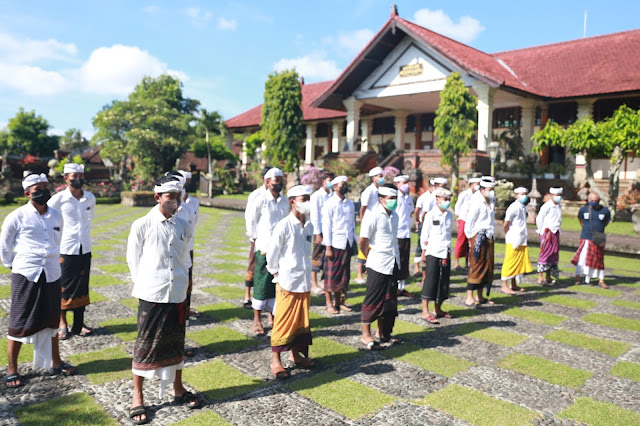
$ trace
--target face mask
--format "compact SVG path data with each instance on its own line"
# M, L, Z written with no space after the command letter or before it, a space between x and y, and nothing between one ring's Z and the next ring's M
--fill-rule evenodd
M385 178L384 177L380 177L377 181L379 186L384 185L385 181Z
M529 198L527 195L520 195L518 198L518 199L522 204L526 204L528 202Z
M326 188L330 190L332 189L333 185L334 184L330 181L326 184Z
M553 201L556 203L560 203L562 199L562 198L563 197L558 195L553 197Z
M474 192L478 191L479 187L478 185L474 185L473 187L472 185L472 192Z
M310 203L309 201L301 202L297 202L296 200L296 210L300 213L304 215L308 215L310 212Z
M594 208L598 207L600 203L599 201L595 202L589 202L589 205Z
M444 201L440 203L440 207L444 210L447 210L450 206L450 201Z
M31 198L33 202L41 206L44 206L51 197L50 192L48 189L46 190L42 190L36 191L31 194Z
M409 184L402 184L404 185L400 185L399 190L406 194L409 192Z
M75 189L81 189L84 184L84 179L78 178L80 179L76 179L70 180L70 186Z
M340 194L345 195L348 191L349 190L348 185L343 185L339 190Z
M386 200L386 208L391 211L395 210L397 206L397 199L389 199L391 200Z
M273 191L277 192L275 193L279 193L281 192L283 188L283 184L281 183L276 183L278 184L273 184L272 187Z
M180 204L178 200L168 200L161 203L161 206L163 210L171 215L174 215L178 208Z
M485 193L485 198L488 198L486 199L491 200L495 198L495 193L492 189L491 191Z

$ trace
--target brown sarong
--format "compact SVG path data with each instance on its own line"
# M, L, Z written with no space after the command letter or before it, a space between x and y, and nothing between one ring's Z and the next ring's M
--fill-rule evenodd
M61 277L60 281L61 287L61 309L64 311L71 310L89 305L89 283L91 263L91 253L76 255L60 255Z
M411 242L410 238L398 238L398 242L400 257L400 261L399 270L397 278L399 280L405 280L410 277L409 263L411 252L411 248L410 246Z
M60 321L60 308L61 292L60 281L48 282L43 270L37 282L31 282L21 274L11 273L11 303L9 319L8 335L14 337L26 337L37 333L47 328L57 329Z
M319 272L320 270L324 270L325 256L325 252L326 248L322 243L318 244L314 243L314 248L312 254L311 260L312 272Z
M324 290L331 292L345 292L347 291L350 279L350 262L353 249L348 245L344 250L332 248L333 254L333 258L325 258L324 283Z
M139 299L138 318L137 322L138 334L135 344L132 368L139 370L153 370L178 364L184 361L185 325L185 303L154 303Z
M271 344L273 352L281 352L290 350L294 347L298 347L305 353L307 352L305 348L312 344L312 340L309 320L310 292L298 293L286 291L276 284L276 301L273 328L271 334Z
M361 322L364 324L370 324L379 319L382 318L384 322L384 330L380 330L383 336L388 336L392 331L398 313L397 304L397 280L394 275L397 274L397 265L393 275L388 275L382 274L367 267L367 277L365 298L362 305L361 312Z
M482 287L492 285L494 274L494 240L486 239L480 250L480 255L477 260L473 252L470 253L469 258L469 269L467 283L472 286ZM477 235L469 239L469 246L474 248L477 236Z

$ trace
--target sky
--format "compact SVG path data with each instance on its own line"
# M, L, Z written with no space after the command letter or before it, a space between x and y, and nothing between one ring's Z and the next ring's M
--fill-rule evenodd
M69 128L78 128L89 138L94 132L91 119L103 106L117 99L125 99L142 77L170 73L184 82L184 95L199 100L207 110L217 110L227 119L261 103L266 79L272 71L295 67L307 83L335 79L389 18L392 1L371 0L275 1L217 1L70 0L53 2L45 0L0 0L0 129L4 127L20 107L35 111L50 122L53 134L61 134ZM525 2L505 1L397 1L399 16L488 53L583 38L585 10L587 14L587 37L639 28L640 2L574 0Z

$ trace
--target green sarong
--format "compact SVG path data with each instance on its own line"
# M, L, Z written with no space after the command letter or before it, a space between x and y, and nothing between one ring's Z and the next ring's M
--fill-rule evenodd
M258 300L266 300L275 298L275 283L272 283L273 277L267 270L266 255L258 250L255 254L254 282L253 293L253 297Z

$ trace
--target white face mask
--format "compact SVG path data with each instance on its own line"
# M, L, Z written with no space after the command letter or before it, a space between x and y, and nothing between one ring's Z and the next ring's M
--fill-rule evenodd
M491 191L485 193L485 197L489 200L491 200L495 199L495 193L492 189Z
M296 202L296 210L300 213L304 215L308 215L310 212L310 201L300 202Z

